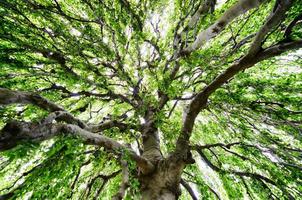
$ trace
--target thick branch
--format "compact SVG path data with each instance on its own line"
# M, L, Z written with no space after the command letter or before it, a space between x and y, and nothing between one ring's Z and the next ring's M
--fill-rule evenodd
M213 8L215 5L215 0L206 0L202 2L196 11L191 17L188 23L181 31L177 31L178 28L185 18L181 19L178 23L177 25L175 34L174 39L173 46L176 48L179 43L183 43L187 41L182 41L189 30L193 28L200 19L202 15L203 15L209 12L211 8L212 9L215 9ZM175 57L179 56L175 54Z
M119 128L122 132L123 131L127 129L131 128L135 129L137 127L121 122L120 122L116 120L110 120L112 121L108 121L101 124L95 125L90 125L87 129L92 132L95 133L103 131L103 130L115 127Z
M211 94L241 71L249 68L262 61L279 55L285 52L290 50L294 50L302 47L302 40L298 40L300 41L283 42L272 46L266 49L260 51L255 55L250 55L248 54L240 59L237 63L235 63L224 71L224 72L219 75L207 86L199 93L195 97L191 102L185 112L184 122L182 127L181 134L178 139L176 149L177 152L183 152L183 150L188 148L188 143L194 124L196 118L199 112L206 107L207 101Z
M47 120L44 122L35 123L25 122L21 122L13 121L7 124L0 132L0 151L2 150L10 149L16 146L18 142L27 141L41 141L46 140L60 134L65 133L74 135L79 137L85 142L89 144L100 146L113 151L118 154L122 151L127 151L131 157L131 158L135 160L142 173L147 173L153 170L153 165L149 161L142 157L138 155L131 149L121 144L110 138L105 136L92 133L73 124L51 123Z
M191 53L191 52L200 48L208 41L212 38L219 34L226 26L228 24L234 19L239 16L243 14L249 10L258 7L261 3L265 2L262 0L239 0L239 2L237 3L223 14L217 21L205 30L199 33L195 41L189 46L183 50L185 54Z
M201 16L210 11L211 10L213 11L215 6L216 0L205 0L199 7L197 10L191 18L187 26L188 28L192 28L197 23Z
M78 119L73 116L68 112L61 107L50 101L37 94L28 92L19 91L15 91L4 88L0 88L0 105L7 105L16 103L21 104L32 104L37 106L48 111L54 112L47 118L48 121L53 120L54 120L54 118L70 123L76 124L80 126L82 128L86 128L87 126L85 123Z
M265 23L258 32L253 42L250 47L249 52L250 55L254 55L258 53L261 49L261 45L262 45L264 39L268 33L284 19L286 11L290 8L292 1L293 0L278 0L280 1L276 1L276 5L274 10L267 19Z
M101 124L95 125L86 125L85 123L71 115L70 113L66 111L61 107L37 94L26 92L19 91L15 91L4 88L0 88L0 105L6 105L15 103L26 104L32 104L49 111L56 111L49 115L45 120L44 118L44 124L47 120L48 123L52 122L53 120L62 121L80 126L82 128L92 132L100 132L106 129L112 128L113 127L117 127L121 130L126 130L124 129L130 128L127 124L114 120L106 122ZM131 127L132 129L136 127Z
M22 104L32 104L37 106L41 108L52 112L57 111L64 111L64 109L63 108L44 98L37 94L26 92L19 91L15 91L4 88L0 88L0 105L5 105L17 103Z
M259 6L265 0L238 0L240 1L228 10L212 25L205 30L199 33L195 41L190 45L179 52L176 52L172 57L172 58L166 65L171 61L184 55L187 55L196 50L200 48L207 42L212 38L219 34L227 25L229 23L234 19L242 14L243 14L249 10ZM174 40L174 46L178 44L181 40L181 36L187 29L192 27L194 23L196 23L201 14L207 11L210 7L211 1L205 1L198 10L192 18L187 26ZM170 80L173 80L180 67L176 62L176 65L171 72L170 76ZM168 100L168 96L165 94L163 94L160 99L160 108L162 108Z

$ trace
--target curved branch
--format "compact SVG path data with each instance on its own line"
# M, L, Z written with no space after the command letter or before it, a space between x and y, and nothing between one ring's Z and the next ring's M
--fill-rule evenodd
M254 55L258 53L261 50L263 41L264 39L271 30L276 26L285 18L285 14L286 12L290 7L292 3L292 0L278 0L280 1L276 1L275 9L274 10L267 19L265 23L258 32L255 37L255 38L250 47L249 52L250 55Z
M105 136L94 134L83 129L75 125L65 125L65 129L66 128L68 132L79 135L82 138L89 143L95 145L102 146L108 149L117 150L115 151L127 150L130 155L136 162L138 166L139 166L143 173L148 173L153 170L153 166L149 161L142 157L136 154L133 150L128 148L128 147L121 144L112 139Z
M7 105L16 103L21 104L32 104L37 106L48 111L53 112L47 118L43 120L43 123L50 122L54 120L64 121L65 122L75 124L86 130L93 132L100 132L107 129L114 127L118 127L120 130L124 130L128 128L135 128L137 127L127 125L127 124L114 120L106 122L101 124L95 125L88 125L76 118L71 114L65 110L61 107L50 101L37 94L28 92L19 91L15 91L4 88L0 88L0 105Z
M37 106L48 111L54 112L55 111L65 111L63 108L48 100L44 98L37 94L28 92L19 91L15 91L4 88L0 88L0 105L5 105L17 103L22 104L32 104Z
M44 123L42 119L42 121L37 123L13 121L7 124L0 132L0 151L10 149L16 146L20 142L29 140L32 141L41 141L46 140L60 134L65 133L74 135L79 137L85 142L89 144L100 146L113 151L117 154L119 154L123 151L127 151L132 159L135 160L142 173L148 173L152 171L154 167L147 159L138 155L130 148L110 138L105 136L92 133L73 124L51 123L46 119Z
M204 15L210 11L210 10L214 10L215 4L215 0L204 0L199 6L195 13L190 18L188 23L182 30L178 31L178 29L181 24L188 16L189 12L186 17L185 17L179 21L176 27L173 45L175 49L179 43L187 43L187 41L183 41L182 40L185 35L186 34L187 34L189 30L193 28L200 19L202 15ZM176 57L179 55L175 56ZM185 39L187 40L187 38Z
M208 41L220 33L226 26L228 24L234 19L239 16L245 13L249 10L257 7L262 3L265 1L261 0L239 0L239 2L229 9L213 24L205 30L204 30L198 34L196 39L191 45L184 49L182 53L184 54L188 54L200 48Z
M290 39L290 36L294 27L299 23L299 20L301 23L302 17L302 13L300 13L288 26L285 31L284 35L285 39Z
M117 170L119 171L116 171L108 175L99 174L91 179L89 181L83 195L87 194L86 198L87 200L89 196L91 191L92 187L96 181L98 179L102 179L103 181L102 185L100 187L94 197L94 199L97 199L98 196L101 191L109 180L116 177L121 171L122 170Z
M188 150L189 144L189 139L191 135L196 118L200 111L205 108L208 100L209 96L213 93L220 87L227 82L237 74L241 71L252 67L259 62L279 55L287 51L300 48L302 47L302 40L296 41L292 41L288 42L284 41L280 43L263 50L261 48L261 43L263 39L271 29L283 19L286 12L290 7L292 3L292 0L282 0L279 6L278 3L276 9L272 11L266 22L260 29L257 34L255 39L250 48L248 53L220 74L209 84L200 92L196 95L189 105L185 111L183 124L180 135L178 138L176 148L176 153L179 153L185 156L187 154L183 151L184 149ZM240 8L240 4L246 0L242 0L228 11L233 12ZM258 6L257 2L253 2L250 6ZM226 14L225 12L225 16L230 15L234 17L232 13ZM247 2L251 2L247 0Z
M181 180L180 182L181 184L188 192L193 200L198 200L198 199L194 193L193 189L191 187L187 182L182 179Z
M182 128L181 133L178 139L176 148L176 152L183 152L183 150L188 148L188 142L192 132L195 120L200 111L206 107L209 96L213 93L220 87L226 83L238 73L244 70L252 67L259 62L279 55L290 50L294 50L297 49L302 48L302 39L297 41L283 42L272 46L266 49L259 51L256 55L252 55L248 54L240 59L237 63L235 63L228 68L223 72L216 77L213 81L200 92L199 92L191 102L185 111L184 120Z
M210 168L217 172L221 172L225 173L239 175L237 176L244 177L248 177L263 181L264 181L271 184L276 186L277 184L276 182L262 175L254 173L248 172L244 172L232 170L228 171L220 168L213 164L206 156L202 151L201 149L196 149L196 150L198 153Z
M86 128L87 126L85 123L71 115L70 113L60 106L59 106L52 102L37 94L28 92L19 91L15 91L4 88L0 88L0 105L7 105L16 103L19 104L32 104L41 108L48 111L55 112L50 115L44 120L51 121L57 119L70 123L74 123L78 125L82 128Z

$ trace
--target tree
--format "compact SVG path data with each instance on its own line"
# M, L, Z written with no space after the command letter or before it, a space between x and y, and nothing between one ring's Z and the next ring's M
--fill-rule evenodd
M301 141L302 133L302 86L301 53L298 49L302 47L302 5L300 0L278 0L274 1L254 0L231 0L224 2L212 0L193 1L185 0L168 1L92 0L0 0L0 22L0 76L0 151L0 199L30 198L37 199L188 199L244 199L299 199L302 195L302 145Z

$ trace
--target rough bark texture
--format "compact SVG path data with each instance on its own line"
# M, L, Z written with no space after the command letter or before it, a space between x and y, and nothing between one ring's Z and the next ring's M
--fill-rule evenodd
M174 157L169 157L169 158L161 160L157 163L156 168L154 172L145 176L146 175L141 175L139 178L141 185L142 199L147 200L153 200L157 199L166 200L171 200L178 199L180 192L180 184L182 171L186 164L179 164Z

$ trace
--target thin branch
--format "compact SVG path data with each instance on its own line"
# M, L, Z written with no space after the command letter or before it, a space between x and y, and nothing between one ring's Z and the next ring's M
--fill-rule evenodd
M129 186L129 174L128 165L126 161L124 160L119 161L121 162L122 168L122 181L120 185L120 187L118 193L113 196L112 199L115 200L122 200L125 195L126 191Z
M214 147L224 147L229 148L235 145L239 145L243 143L239 142L234 142L232 143L227 144L221 143L210 144L202 145L198 145L194 147L192 148L196 148L195 147L201 149L208 149Z
M87 160L86 162L82 163L78 170L77 171L75 178L71 185L71 191L68 197L69 198L71 198L73 194L73 191L78 180L81 172L81 169L85 166L91 163L91 160Z
M243 172L239 171L231 170L228 171L220 168L213 164L206 156L202 151L201 149L196 149L196 150L200 156L201 156L208 166L214 170L214 171L231 174L233 174L243 177L241 176L253 178L258 180L262 180L266 182L276 186L277 184L277 183L270 179L262 175L254 173L248 172Z
M253 200L254 199L247 184L244 178L245 177L240 177L242 181L244 186L245 186L246 191L249 197L249 198Z
M194 193L194 192L190 185L185 181L183 180L185 179L181 179L180 184L181 182L181 184L188 192L193 200L198 200L198 199Z
M86 190L85 190L83 195L87 194L86 199L89 197L91 189L92 189L92 187L96 181L98 179L102 179L103 181L103 183L101 187L99 188L103 188L106 183L111 179L117 176L121 171L122 170L117 170L119 171L116 171L108 175L99 174L91 179L89 180ZM96 192L99 193L99 192L100 191Z
M294 17L294 19L287 27L284 34L284 38L286 39L290 39L290 36L292 32L292 30L299 22L300 21L302 20L302 14L301 12L298 16L297 15L295 19Z

